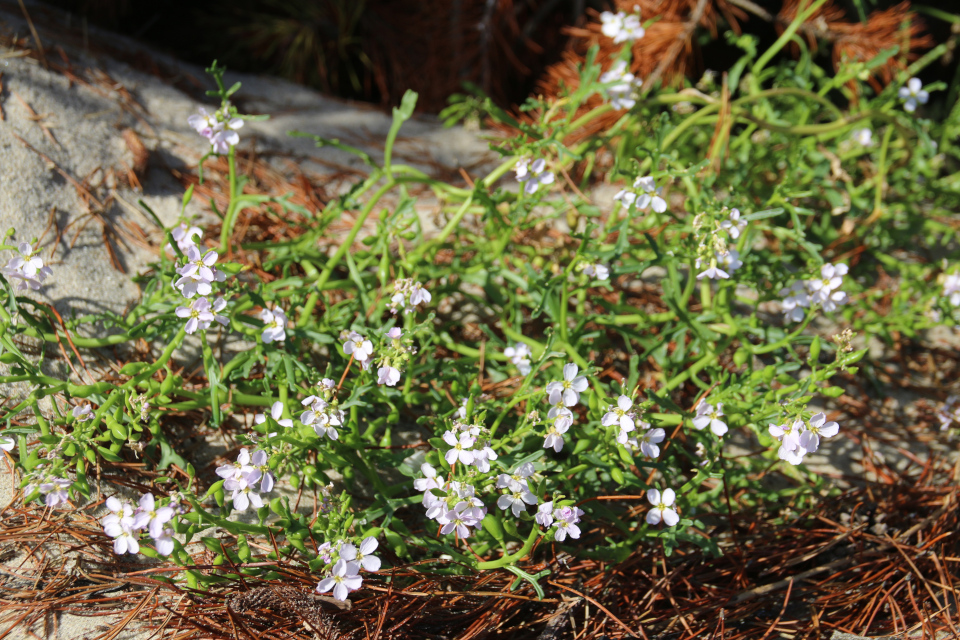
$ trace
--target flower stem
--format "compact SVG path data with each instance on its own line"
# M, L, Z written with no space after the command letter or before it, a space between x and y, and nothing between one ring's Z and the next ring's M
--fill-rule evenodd
M506 555L497 560L493 560L485 562L481 562L476 565L477 570L484 570L500 568L516 562L522 559L532 549L538 538L540 531L538 526L534 526L523 547L514 554L510 555Z

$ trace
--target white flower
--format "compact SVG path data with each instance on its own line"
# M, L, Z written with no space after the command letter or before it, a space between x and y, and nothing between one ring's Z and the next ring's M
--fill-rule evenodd
M362 541L358 551L353 544L344 544L341 548L340 556L342 560L354 562L367 571L375 572L379 570L381 565L380 559L375 556L371 555L378 547L378 542L374 537L368 536Z
M652 176L645 176L636 178L633 189L638 193L636 208L641 209L650 206L656 213L662 213L666 211L667 207L667 203L662 197L662 188L656 188L655 181Z
M400 380L401 374L399 370L390 366L383 366L378 369L378 384L390 386L395 386L398 382Z
M353 355L354 358L361 362L368 360L372 357L373 350L373 346L372 342L353 330L348 335L343 345L343 350L346 355Z
M260 470L252 467L251 470L241 474L239 477L231 477L225 480L223 485L226 490L232 491L231 498L233 502L233 508L238 511L246 511L251 505L257 509L263 507L263 502L259 494L255 491L254 486L261 478L262 474Z
M552 513L553 511L553 501L549 501L542 504L538 507L538 511L535 517L536 522L544 528L549 527L553 524L554 520Z
M597 263L595 264L589 264L583 268L583 273L588 276L594 277L598 280L605 280L609 279L609 268L603 264Z
M621 431L618 437L618 442L625 445L628 444L635 448L639 448L642 454L647 457L655 459L659 457L660 451L659 445L665 438L665 433L664 429L658 428L642 431L638 431L635 437L629 439L627 431Z
M180 306L176 308L175 312L178 317L187 319L185 326L185 330L187 334L192 334L198 330L206 330L211 325L215 318L211 308L211 304L207 298L202 296L192 300L189 307Z
M263 342L268 344L276 341L280 342L285 341L286 334L285 331L288 319L283 310L279 307L275 307L273 310L263 309L259 315L264 324L264 328L262 332L262 338Z
M633 96L634 90L642 85L642 81L638 79L627 70L627 63L623 60L617 60L609 70L600 76L599 80L602 84L610 85L605 89L610 98L613 109L618 110L631 109L637 103Z
M697 413L693 420L693 425L696 429L701 430L708 426L715 435L722 436L728 431L728 426L719 418L724 416L722 408L724 403L718 403L716 408L702 400L697 408Z
M459 439L454 432L447 430L443 436L443 440L452 448L445 453L444 458L451 466L459 461L466 465L470 465L474 463L475 453L469 449L475 444L475 439L467 433L460 433Z
M634 9L635 13L629 15L622 11L615 14L606 10L600 14L601 24L601 32L606 36L613 39L615 44L619 44L627 41L632 42L641 38L645 35L645 31L641 24L639 11L639 7L635 6Z
M555 181L555 177L553 173L545 170L546 166L545 160L541 158L536 160L531 164L529 159L523 159L518 162L515 168L516 178L518 182L525 183L524 191L529 195L535 193L541 184L547 185L551 184Z
M918 104L926 104L928 100L929 96L928 92L922 89L922 83L919 78L913 77L908 80L907 86L900 88L898 94L900 99L904 101L904 109L908 112L914 112Z
M635 427L635 417L630 411L633 405L632 399L624 395L619 395L616 406L612 405L608 406L608 411L603 416L601 422L603 426L610 426L619 425L622 431L632 431Z
M154 545L157 552L162 555L170 555L174 549L174 540L173 538L174 532L172 528L164 528L162 531L160 536L154 539Z
M510 359L512 363L516 366L520 373L525 376L531 371L531 364L529 358L531 351L529 346L524 343L517 343L516 345L508 346L504 351L504 355Z
M222 155L229 153L230 148L236 145L239 141L239 136L236 130L243 127L244 122L241 118L230 117L227 106L210 114L203 106L198 108L199 113L188 117L188 124L211 143L211 152Z
M802 321L805 315L804 308L809 307L811 303L810 296L806 291L804 283L800 282L796 282L789 288L782 289L779 294L784 297L781 305L786 319L796 322Z
M804 448L800 446L800 438L804 430L804 425L803 421L799 419L788 425L777 425L771 424L768 426L769 434L780 441L781 445L778 451L778 457L794 465L800 464L803 457L807 452Z
M260 492L265 493L271 492L275 482L275 476L268 466L269 456L264 450L256 450L251 457L251 465L261 473L260 484ZM256 481L251 479L251 483Z
M852 137L860 146L868 147L873 145L872 134L872 130L868 128L860 128L852 131Z
M425 462L421 466L421 471L426 477L414 480L414 487L417 491L424 492L429 492L430 489L442 489L445 483L443 475L438 475L435 468Z
M349 592L357 590L362 586L362 578L358 575L360 566L355 563L340 559L336 563L327 577L320 581L316 589L317 593L324 593L332 590L334 598L340 601L344 601L347 599Z
M0 271L9 280L18 280L17 287L18 291L26 289L39 290L41 284L48 276L52 275L52 270L48 267L44 266L43 261L39 256L34 256L32 246L25 242L19 244L17 249L20 255L11 259Z
M526 479L532 476L535 472L535 468L532 463L528 462L517 467L512 475L504 474L499 474L496 485L496 489L508 489L512 492L517 492L527 489Z
M560 391L565 405L569 407L574 406L579 402L579 394L588 388L588 383L585 377L577 375L579 370L577 365L573 363L568 363L563 368L563 380L548 383L545 390L549 395L556 391Z
M281 426L289 428L293 428L293 423L292 419L282 419L283 409L284 409L282 401L275 401L271 407L271 417ZM266 418L265 414L255 414L254 421L255 424L262 424L266 422ZM276 435L276 433L272 433L271 436Z
M799 436L799 445L809 453L813 453L818 449L821 437L826 438L832 437L838 434L839 430L838 422L832 421L827 422L824 412L819 412L810 418L807 425L807 429Z
M559 453L562 449L564 444L564 439L563 434L567 432L573 421L571 416L562 415L557 417L553 425L549 427L544 442L543 448L553 448L555 452Z
M131 521L129 519L105 522L104 531L110 537L114 538L114 544L113 546L115 554L122 555L126 553L135 554L139 552L138 533L133 529Z
M740 213L738 209L734 208L730 212L727 219L721 221L720 226L729 234L731 238L735 239L739 238L740 234L747 225L747 221L740 219Z
M730 275L725 271L717 267L716 262L711 260L711 265L705 270L697 275L695 279L700 280L706 277L710 279L729 279ZM701 267L699 258L697 261L697 268Z
M6 451L8 452L13 450L15 446L16 442L14 438L4 436L0 436L0 450Z
M647 495L648 500L653 507L646 515L646 522L652 525L658 524L662 521L669 527L675 526L679 521L679 516L673 507L675 500L675 491L669 488L661 493L658 489L652 489L648 490Z

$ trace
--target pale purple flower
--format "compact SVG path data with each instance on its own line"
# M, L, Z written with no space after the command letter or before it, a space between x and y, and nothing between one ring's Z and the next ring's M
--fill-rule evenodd
M29 288L33 290L39 290L43 281L53 273L49 267L44 266L43 261L38 255L33 255L33 247L28 243L24 242L19 244L17 249L20 255L11 259L0 271L9 280L18 280L17 289L19 291Z
M87 421L93 418L93 413L90 405L81 405L73 407L71 413L74 419L78 422L82 422Z
M225 480L230 479L238 480L244 475L253 470L253 466L250 466L251 460L250 454L246 448L242 448L235 463L226 464L222 465L216 469L216 474Z
M233 508L238 511L246 511L251 505L257 509L263 507L263 502L261 498L254 488L254 486L261 478L262 474L260 470L256 468L236 478L228 478L224 483L224 488L232 492Z
M355 563L340 559L333 567L330 574L327 577L320 581L316 589L317 593L324 593L332 590L333 597L340 601L345 601L351 591L358 590L362 584L362 579L359 575L359 566Z
M519 517L522 512L526 511L526 505L536 505L538 501L535 495L525 488L523 490L500 496L497 501L497 506L502 510L510 509L515 517Z
M904 101L904 109L911 113L915 111L918 104L922 105L927 103L929 96L928 92L923 89L921 79L913 77L908 80L907 86L900 88L898 94L900 99Z
M478 525L483 516L482 511L467 501L461 501L452 510L448 510L436 519L442 525L441 529L441 533L445 535L454 532L461 538L467 538L470 534L470 527L474 527Z
M573 363L568 363L563 368L563 380L548 383L545 390L549 394L559 390L562 394L564 405L568 407L576 405L579 401L579 394L588 388L588 383L586 377L577 375L579 370L577 365Z
M193 226L188 226L186 222L182 222L170 232L179 249L184 253L191 247L196 247L202 237L203 233L199 227ZM166 247L167 250L173 250L169 244Z
M826 438L832 437L838 434L839 430L839 426L837 422L833 421L826 421L826 417L823 412L819 412L811 417L807 425L807 429L799 436L799 445L809 453L813 453L818 449L821 437Z
M692 420L694 428L701 430L709 426L712 432L719 437L724 435L728 431L728 427L724 421L719 418L724 417L723 410L723 403L718 403L715 408L711 404L701 401L697 408L697 414Z
M393 340L398 340L402 337L403 331L398 327L392 327L386 334L387 337Z
M162 555L167 556L173 552L174 548L174 538L173 540L174 530L171 528L164 528L159 536L154 539L154 545L157 552Z
M860 128L852 131L852 139L862 146L866 147L873 146L872 131L870 128Z
M259 491L262 493L269 493L272 489L275 483L275 476L268 466L269 456L264 450L256 450L251 457L251 465L261 472L261 478Z
M946 400L943 405L938 408L936 415L941 425L941 430L947 430L953 422L960 422L960 397L950 395Z
M260 312L260 317L264 324L262 335L263 342L268 344L276 341L280 342L285 341L286 334L285 329L288 322L288 318L280 307L276 307L272 310L264 309Z
M948 298L951 305L954 306L960 306L960 273L955 274L949 274L945 276L943 284L943 297Z
M221 316L215 315L213 308L207 298L202 296L192 300L189 307L180 306L176 308L175 312L178 317L187 319L185 326L185 330L187 334L192 334L199 330L205 330L210 327L214 320L218 320L222 324L226 324L226 319ZM221 309L226 305L221 297L217 302L222 304Z
M68 502L69 498L67 490L72 484L70 480L58 478L54 478L49 481L39 485L39 491L45 495L45 506L52 508Z
M155 500L151 493L147 493L140 498L138 510L134 516L133 524L133 528L138 529L147 529L152 538L156 538L160 536L164 525L172 519L174 515L174 510L168 506L157 508Z
M114 538L113 549L116 554L121 555L128 553L135 554L139 552L138 533L134 529L130 518L107 521L105 518L104 530L105 534Z
M669 488L661 492L657 489L652 489L648 490L647 495L648 500L653 507L646 515L646 522L652 525L658 524L662 521L668 526L672 527L679 523L679 517L674 507L675 497L675 491Z
M553 512L553 501L549 501L540 505L534 520L541 526L545 528L549 527L553 524L554 520L552 512Z
M516 178L518 182L525 183L524 192L529 195L535 193L539 188L541 184L546 185L552 184L555 180L553 172L545 171L546 163L544 159L540 158L530 163L529 159L523 159L518 162L515 168Z
M345 544L341 547L340 556L342 560L354 562L366 571L376 572L380 569L381 563L380 559L375 556L371 555L378 547L378 542L373 536L367 536L360 544L359 551L353 544Z
M778 450L778 457L794 465L800 464L804 455L806 454L806 450L800 446L800 439L805 427L802 420L798 419L789 424L780 425L768 424L768 430L770 435L779 440L781 445Z
M555 534L555 540L562 543L568 536L574 539L579 539L581 531L577 524L584 512L580 509L576 507L565 506L553 510L554 525L556 529Z

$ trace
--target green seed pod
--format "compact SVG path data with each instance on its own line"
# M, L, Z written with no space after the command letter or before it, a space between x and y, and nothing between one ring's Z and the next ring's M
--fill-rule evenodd
M750 358L750 353L747 349L743 348L739 348L734 354L733 358L734 362L737 366L742 366L747 363Z
M820 337L816 336L811 343L809 353L809 357L808 361L810 364L814 364L818 362L821 349L821 344Z

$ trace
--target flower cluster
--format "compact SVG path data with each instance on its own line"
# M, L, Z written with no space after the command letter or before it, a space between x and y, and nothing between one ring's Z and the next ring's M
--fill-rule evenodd
M696 415L692 421L694 427L699 430L702 430L708 426L715 435L719 437L723 436L728 430L728 425L720 418L724 418L723 407L723 403L719 403L715 406L708 403L702 400L698 405Z
M210 141L212 153L223 155L228 153L232 147L239 143L239 135L236 131L243 127L244 121L231 113L230 105L226 103L222 108L211 112L202 107L198 108L199 113L188 117L188 124L198 133Z
M534 474L535 469L532 463L527 462L521 465L511 474L499 474L496 484L496 489L505 489L508 493L501 495L497 501L497 505L500 509L505 511L509 509L515 517L519 517L521 513L526 511L526 505L538 505L538 500L535 494L528 488L527 479Z
M345 602L350 592L358 590L362 585L361 569L372 572L378 571L382 565L380 559L372 554L378 548L378 542L374 537L368 536L361 541L358 547L352 543L340 540L333 544L328 542L318 547L318 555L326 561L330 567L315 589L319 593L332 592L335 599Z
M941 425L941 430L946 430L955 422L960 423L960 397L956 396L949 396L943 405L937 409L936 415Z
M504 351L504 355L510 359L512 363L516 366L520 373L525 376L531 371L531 363L529 358L532 354L529 346L524 343L519 343L508 347Z
M926 104L929 98L929 93L923 89L922 81L919 78L913 77L908 80L907 86L899 88L898 97L904 101L904 109L911 113L915 111L918 105Z
M33 249L29 243L24 242L19 244L17 249L20 255L10 259L8 263L0 271L7 280L17 280L17 290L20 291L29 288L34 291L39 290L43 281L52 274L52 270L44 264L39 255L34 255Z
M413 313L417 305L430 303L432 299L431 293L419 282L415 282L411 279L407 278L399 279L394 282L394 293L389 304L390 312L396 314L401 308L405 314Z
M312 427L317 435L321 438L325 436L332 440L337 440L339 436L336 427L342 426L346 418L343 410L339 406L336 396L336 383L331 379L323 377L318 386L317 395L311 395L303 399L301 403L306 409L301 415L300 419L303 424Z
M636 178L632 189L624 189L615 194L614 199L621 202L628 207L634 204L637 209L643 209L649 206L657 213L661 213L665 212L667 208L667 204L665 200L662 196L662 187L657 188L653 176L644 176Z
M814 415L806 422L799 418L790 423L780 425L770 424L768 428L770 434L781 443L778 452L780 458L794 465L800 464L806 454L816 452L819 446L821 437L828 438L835 436L839 431L838 422L826 421L825 413L821 412Z
M642 80L638 79L628 71L627 62L619 59L608 71L601 75L599 79L600 83L607 85L606 91L610 99L611 106L616 110L632 109L636 104L635 92L642 84Z
M146 530L153 541L156 551L163 555L169 555L174 549L173 531L172 524L177 512L171 505L159 506L157 501L151 493L142 495L135 510L128 501L122 501L115 497L107 498L106 505L111 513L103 518L104 532L114 540L114 550L116 554L137 554L140 547L138 540L141 531Z
M518 161L515 170L517 182L525 183L524 189L525 193L529 195L536 192L541 184L546 185L552 184L555 180L555 175L549 171L545 171L546 163L544 159L541 158L536 160L531 164L529 159L522 159Z
M636 41L646 35L641 23L639 6L635 5L633 14L627 14L622 11L615 13L605 11L600 14L602 34L612 39L617 44Z
M210 250L203 254L197 245L189 245L185 250L186 263L177 269L178 278L174 281L174 287L186 298L191 300L189 306L178 306L175 311L177 316L186 320L185 331L190 335L199 330L206 330L215 322L225 326L228 322L227 318L219 313L226 308L226 302L222 297L218 297L212 302L206 297L213 293L213 283L221 283L225 281L225 274L214 267L218 258L218 252Z
M445 460L452 466L458 462L468 466L475 466L482 474L490 471L490 462L495 460L499 457L490 446L490 442L486 435L487 430L483 426L467 424L460 421L454 421L451 430L445 431L442 438L445 443L451 447L444 455Z
M809 307L813 304L819 304L824 311L832 312L840 305L845 304L848 300L847 294L839 289L843 283L843 277L848 271L847 265L841 263L836 265L830 264L822 264L820 277L794 283L791 287L781 290L779 295L784 296L782 307L786 319L796 322L803 320L805 313L804 309Z
M358 361L363 370L368 370L375 362L377 366L377 381L379 385L394 386L399 382L402 368L416 352L409 337L405 338L402 330L398 327L393 327L384 334L386 339L382 342L379 350L375 356L373 342L355 331L343 331L340 336L345 354Z
M217 475L224 479L223 489L232 492L231 498L234 510L245 511L252 505L256 509L262 508L264 504L256 486L259 481L259 492L268 493L272 490L276 479L268 464L269 456L267 452L262 450L255 450L252 455L247 449L242 448L235 463L222 465L216 469Z
M624 395L619 395L616 405L608 405L607 412L602 416L601 424L606 427L619 426L617 442L630 448L634 451L640 451L644 456L655 459L661 454L659 445L665 438L665 431L660 428L651 428L651 424L640 419L630 398Z
M581 529L577 526L584 511L574 506L568 506L554 507L554 501L548 501L539 506L535 518L536 522L545 528L554 527L554 539L559 542L563 542L568 536L573 539L578 539L581 533Z
M428 518L435 520L441 525L440 533L445 534L454 533L461 538L468 538L472 528L480 529L482 520L488 511L480 499L476 497L476 491L473 485L456 481L446 482L442 475L438 475L436 469L425 462L420 468L425 477L414 481L414 489L423 492L423 504Z
M545 388L550 406L547 417L550 422L546 433L543 448L553 448L555 452L559 453L565 444L564 435L572 425L574 416L570 408L577 405L580 400L580 394L588 388L586 377L578 375L579 369L576 364L568 363L563 368L563 380L550 382Z

